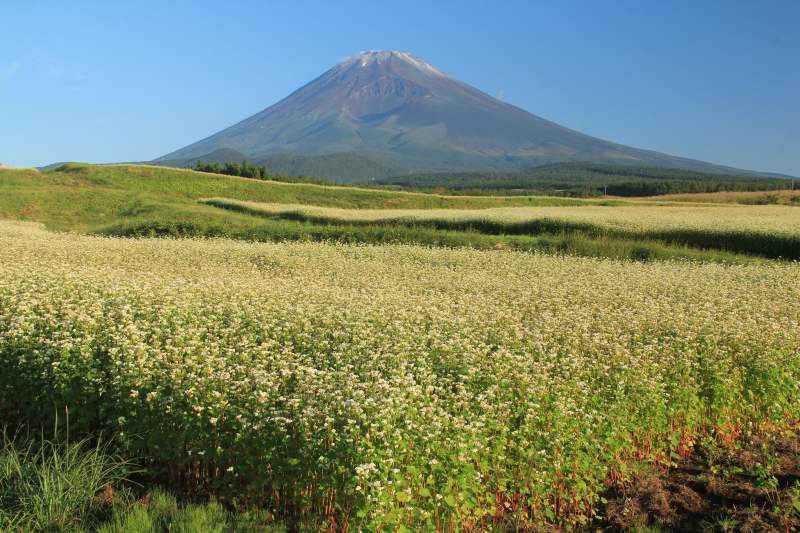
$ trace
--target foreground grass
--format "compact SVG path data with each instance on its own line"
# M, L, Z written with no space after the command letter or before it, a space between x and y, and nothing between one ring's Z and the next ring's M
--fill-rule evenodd
M11 440L5 434L0 452L0 528L4 531L74 531L100 521L108 510L97 495L105 488L121 482L129 470L129 464L111 454L106 446L98 444L92 445L86 440L62 443L41 439L27 440L23 439Z
M592 521L609 486L624 486L642 464L664 469L693 451L736 446L763 432L788 432L800 416L800 268L789 262L739 266L683 262L638 262L397 246L357 246L304 243L264 244L224 240L116 239L50 233L26 224L0 223L0 366L0 412L6 424L51 427L52 412L69 405L73 432L115 435L115 452L138 460L154 480L179 493L217 497L228 505L254 506L296 525L309 518L329 528L439 530L552 527L573 528Z
M179 503L175 496L161 489L153 489L141 500L128 503L118 503L114 505L111 518L97 526L96 533L164 533L168 532L191 533L286 533L286 527L270 520L267 515L256 512L231 512L215 500L204 504L191 504ZM306 523L296 530L312 532L316 530L313 523Z
M271 513L255 506L246 509L230 510L213 498L205 503L187 503L158 487L132 484L124 477L131 473L130 464L110 454L107 446L92 444L87 440L76 442L18 438L14 441L5 435L0 448L0 530L10 533L39 531L117 533L164 533L168 532L205 533L286 533L286 525L275 522ZM611 487L607 493L608 500L596 517L592 529L651 530L729 530L731 525L741 525L745 530L794 529L800 526L800 467L796 461L800 440L788 434L756 435L758 441L734 447L721 447L712 442L698 453L687 456L670 469L647 466L639 470L626 486ZM293 522L291 530L313 532L326 528L320 520L307 517ZM500 531L514 530L513 524L498 521L491 528ZM140 480L145 481L144 471L137 472Z
M86 439L78 441L18 438L10 439L6 434L0 447L0 530L7 532L40 532L159 533L171 531L190 533L224 532L229 533L260 531L266 533L286 531L282 525L273 523L262 513L251 511L232 513L215 501L202 504L179 503L174 496L158 488L145 489L127 481L126 477L132 472L132 465L112 454L108 446L90 442ZM139 496L132 489L139 489Z

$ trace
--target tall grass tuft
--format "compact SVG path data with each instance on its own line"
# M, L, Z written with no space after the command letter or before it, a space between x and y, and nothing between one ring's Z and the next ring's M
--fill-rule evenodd
M106 444L98 443L93 445L87 440L63 443L41 439L23 441L10 439L4 434L0 456L0 524L3 530L48 531L68 531L85 524L104 511L109 504L97 495L104 489L122 481L129 471L130 463L110 454Z

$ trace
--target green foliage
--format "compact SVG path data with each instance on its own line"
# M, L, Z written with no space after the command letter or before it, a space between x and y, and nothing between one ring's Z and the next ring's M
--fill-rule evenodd
M792 186L792 179L787 179L715 174L679 169L642 167L585 163L564 163L535 167L521 171L497 172L465 172L413 174L375 180L374 184L379 185L427 190L452 191L462 194L468 192L474 194L547 194L583 197L597 197L605 194L617 196L648 196L681 193L732 191L753 191L787 189Z
M278 154L260 157L255 159L256 163L268 166L274 171L285 175L313 177L338 183L369 183L376 179L394 176L401 173L398 169L362 156L350 153L333 153L313 156Z
M154 533L162 530L157 527L155 519L146 507L140 506L135 506L124 512L117 512L109 523L101 525L97 530L98 533Z
M240 163L229 162L223 163L214 162L208 163L199 163L190 168L197 171L236 176L259 179L271 179L269 171L266 166L257 166L252 164L245 160Z
M7 532L32 532L45 531L62 532L95 531L103 533L219 532L232 533L258 531L266 533L279 533L286 530L279 524L275 524L258 512L231 513L214 500L204 504L179 504L174 496L158 488L151 490L140 500L134 500L124 484L131 471L131 463L112 454L109 445L91 444L89 439L72 442L62 440L26 439L13 440L4 435L0 456L0 530ZM105 490L109 497L101 496Z
M414 244L438 247L461 247L482 250L512 249L522 251L637 260L682 260L711 261L733 264L757 263L759 259L720 250L701 250L679 245L669 245L653 240L631 239L587 235L574 232L557 232L538 235L492 235L469 230L460 231L426 227L424 224L407 226L403 224L343 224L315 223L277 217L259 225L233 225L223 219L217 222L202 220L191 222L172 222L159 219L143 219L106 226L98 231L104 235L120 237L219 237L252 241L271 242L301 241L378 244Z
M155 489L142 501L129 506L117 506L112 519L98 528L98 533L155 533L168 532L191 533L231 533L252 530L242 528L235 515L230 513L215 500L205 504L197 504L179 505L175 497L159 489Z

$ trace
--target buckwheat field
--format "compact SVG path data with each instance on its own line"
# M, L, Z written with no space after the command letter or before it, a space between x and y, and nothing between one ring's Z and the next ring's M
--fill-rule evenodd
M218 198L204 200L211 204L269 216L277 216L291 214L317 220L340 222L382 223L402 221L422 223L428 221L476 222L485 221L497 224L523 224L542 219L556 221L590 224L600 228L633 231L685 230L708 231L738 231L763 234L779 234L800 238L800 212L792 206L772 205L759 206L729 205L698 205L674 203L670 205L649 205L645 203L632 203L612 207L595 205L563 206L503 207L479 209L349 209L296 204L264 203Z
M746 438L761 429L781 427L800 419L800 267L788 261L742 266L685 262L639 262L392 245L374 246L297 243L263 244L218 240L118 239L51 233L34 224L0 222L0 407L6 419L46 427L67 408L73 432L115 434L115 446L168 485L190 494L209 494L263 505L279 516L318 515L354 530L458 530L492 523L500 517L509 524L549 524L569 528L591 521L607 484L624 481L639 464L669 465L708 439Z

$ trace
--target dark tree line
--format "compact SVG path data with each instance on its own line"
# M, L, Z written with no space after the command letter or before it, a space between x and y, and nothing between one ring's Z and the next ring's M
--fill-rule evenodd
M271 172L266 165L255 165L245 160L240 163L236 162L200 162L189 168L197 171L250 178L256 179L277 181L291 183L308 183L326 185L336 185L335 183L322 179L303 176L296 176L288 174Z
M495 172L451 172L411 174L375 180L374 184L394 187L457 192L476 194L537 194L584 197L599 196L606 194L618 196L647 196L682 193L732 191L764 191L793 188L792 180L777 178L760 178L745 176L716 174L678 169L639 167L582 163L566 163L538 167L517 171Z
M757 180L716 181L708 180L646 180L622 183L608 184L605 190L609 195L624 196L651 196L684 193L697 193L730 191L734 192L747 191L765 191L791 188L791 183L786 180L759 179Z
M381 179L361 186L372 186L415 189L441 193L476 194L534 194L579 197L597 197L606 194L616 196L652 196L669 194L732 191L765 191L794 188L793 180L776 178L760 178L704 173L675 169L645 168L590 164L560 164L512 172L465 172L413 174ZM199 162L192 168L198 171L281 182L338 185L334 182L306 176L272 172L266 165L257 165L245 160L241 162Z
M255 165L246 161L240 163L234 162L227 162L223 163L217 162L201 162L196 164L193 168L198 171L228 175L259 179L271 179L271 175L269 169L265 166L261 166Z

